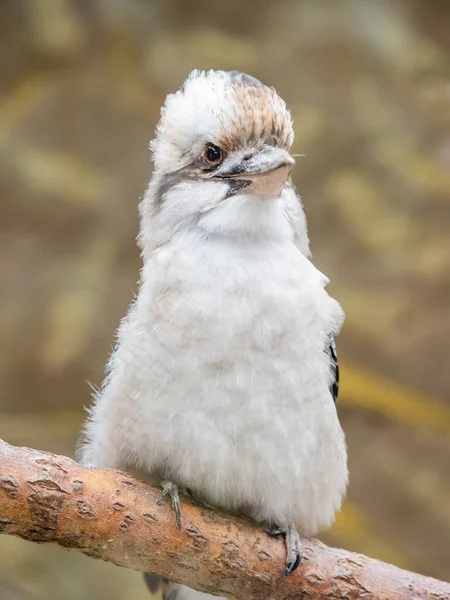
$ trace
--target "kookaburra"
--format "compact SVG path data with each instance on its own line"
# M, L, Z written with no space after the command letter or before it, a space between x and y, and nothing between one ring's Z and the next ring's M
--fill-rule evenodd
M250 76L234 71L193 71L178 92L167 97L151 148L155 170L140 208L140 244L143 262L139 292L118 330L118 342L110 360L105 381L95 398L81 447L82 462L93 467L111 467L147 475L147 480L162 485L165 494L170 496L181 527L178 489L189 488L198 499L234 513L244 513L285 535L287 551L285 577L298 567L301 557L300 533L309 536L330 525L341 505L348 479L345 439L336 412L338 369L333 337L344 319L340 305L324 291L328 279L311 264L305 214L289 175L295 162L289 151L294 137L290 112L275 91ZM169 599L204 598L204 594L170 583Z

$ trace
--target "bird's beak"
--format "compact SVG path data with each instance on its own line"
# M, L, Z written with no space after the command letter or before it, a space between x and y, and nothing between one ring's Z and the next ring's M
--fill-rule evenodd
M248 193L259 196L278 196L283 188L295 163L293 157L286 151L278 147L270 146L265 146L253 154L233 159L225 163L216 176L242 183L242 187L248 195Z

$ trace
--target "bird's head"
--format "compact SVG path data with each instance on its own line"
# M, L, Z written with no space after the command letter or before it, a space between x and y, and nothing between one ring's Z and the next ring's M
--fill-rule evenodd
M141 208L143 222L149 214L154 224L167 229L166 236L170 236L169 229L194 227L208 234L255 236L273 235L277 227L282 229L286 227L279 199L290 186L289 175L295 162L289 152L294 137L291 117L285 103L275 91L252 77L236 71L193 71L179 91L167 97L151 148L155 167L153 177Z

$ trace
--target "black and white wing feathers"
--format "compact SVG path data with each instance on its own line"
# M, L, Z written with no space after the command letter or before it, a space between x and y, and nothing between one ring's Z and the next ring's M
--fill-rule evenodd
M339 388L339 369L336 346L334 337L332 334L330 337L329 345L326 351L329 356L330 360L330 366L332 374L332 379L330 385L330 392L336 404L338 396Z

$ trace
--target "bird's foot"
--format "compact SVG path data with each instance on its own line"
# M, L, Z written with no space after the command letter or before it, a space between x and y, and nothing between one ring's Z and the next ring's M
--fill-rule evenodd
M287 553L285 571L279 579L283 579L288 576L298 568L302 558L302 544L301 539L294 525L290 525L286 527L281 527L271 530L267 530L266 533L271 536L275 536L284 535Z
M161 487L163 488L163 492L162 496L158 502L159 505L169 494L171 500L172 506L175 512L176 521L179 529L181 529L181 523L180 502L178 490L177 486L171 482L164 479L161 483Z

